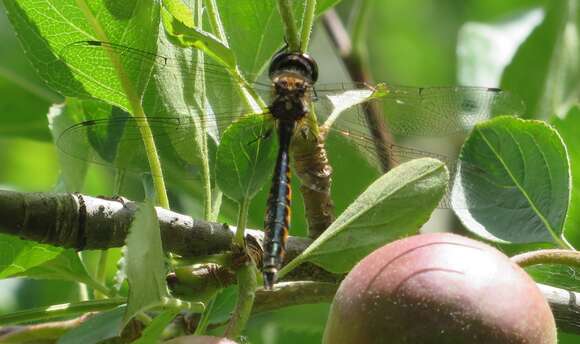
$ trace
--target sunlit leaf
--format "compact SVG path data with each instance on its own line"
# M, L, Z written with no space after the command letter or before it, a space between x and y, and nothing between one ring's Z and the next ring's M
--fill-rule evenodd
M521 45L511 63L506 69L502 79L501 87L518 93L524 100L531 116L545 119L554 114L562 115L566 113L572 104L578 101L580 89L580 9L576 1L554 1L546 3L546 12L542 23L536 28L525 42Z
M444 194L447 186L448 173L444 163L430 158L424 158L411 161L398 166L377 180L350 205L323 234L312 243L301 255L296 258L296 262L310 261L330 271L337 273L346 272L362 258L377 248L402 236L413 234L426 222Z
M457 47L458 63L458 75L459 83L463 85L477 85L491 87L499 87L502 74L505 68L511 61L519 47L544 18L544 12L537 7L528 11L522 12L503 20L491 23L469 22L464 24L459 31Z
M202 50L209 56L220 62L225 66L235 68L236 63L235 58L231 50L216 38L212 35L187 26L174 17L172 17L170 13L164 10L162 13L164 27L174 40L184 47L193 47Z
M151 60L128 61L103 49L93 49L77 42L96 41L113 42L148 51L155 51L159 17L158 5L153 2L140 0L125 2L116 2L112 7L108 1L94 1L89 4L82 2L69 3L55 0L32 1L28 0L18 1L4 1L9 14L9 18L17 32L28 56L40 74L56 91L69 96L93 96L118 106L128 111L135 111L150 76Z
M460 157L460 164L454 184L452 199L454 211L468 230L486 239L500 242L523 243L546 242L562 244L561 236L570 198L570 182L568 156L564 145L558 133L544 122L518 119L511 117L500 117L477 126L464 144Z
M0 234L0 278L4 278L19 274L24 274L30 269L52 260L62 253L64 249L48 245L40 244L30 241L21 240L14 236L8 235Z
M42 264L32 267L24 272L17 275L20 276L39 279L54 279L91 284L92 280L84 264L80 259L77 253L73 250L69 249L64 251L56 257Z

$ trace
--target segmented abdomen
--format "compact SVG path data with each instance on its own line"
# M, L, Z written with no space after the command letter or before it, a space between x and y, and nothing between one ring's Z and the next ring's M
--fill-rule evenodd
M289 163L289 149L291 138L295 123L281 121L278 129L280 142L277 161L273 176L271 189L266 212L264 229L265 233L265 238L263 264L264 285L265 289L271 289L276 280L276 275L281 266L285 252L285 248L290 224L291 209L290 211L291 201L290 168Z

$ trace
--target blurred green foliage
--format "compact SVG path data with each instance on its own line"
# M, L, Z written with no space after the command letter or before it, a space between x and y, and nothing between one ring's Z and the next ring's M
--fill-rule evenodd
M551 22L529 36L539 41L531 40L525 43L525 50L517 52L515 63L509 66L501 81L503 86L523 96L532 109L527 115L544 119L557 115L563 115L567 110L560 111L562 104L571 101L578 102L578 75L571 81L574 71L578 73L578 51L559 51L567 48L562 42L562 23L570 23L571 18L576 18L575 26L577 39L579 14L573 16L569 9L580 11L578 1L522 0L509 1L499 0L413 0L405 1L389 0L375 2L367 23L368 30L365 44L374 79L391 83L420 86L457 84L458 80L466 80L459 74L458 39L462 27L468 22L507 23L526 11L539 8ZM51 191L59 188L59 161L46 123L49 105L63 101L61 97L49 89L37 76L24 54L0 4L0 139L0 187L25 191ZM320 343L328 305L310 305L285 309L251 319L247 333L252 343ZM74 283L55 281L11 280L4 283L0 299L0 313L44 305L74 301L79 297L79 288ZM339 171L334 184L342 186L336 201L338 214L377 176L371 169L361 168L362 160L338 160L334 168ZM321 67L321 83L339 75L331 66L340 66L335 53L325 39L322 25L316 25L311 48ZM112 176L93 167L88 173L83 192L94 194L112 194ZM268 188L263 188L251 204L249 227L261 228ZM195 215L201 213L196 196L180 194L175 191L170 195L178 210ZM304 235L305 221L300 197L296 191L292 229L293 234ZM336 8L346 23L356 1L342 1ZM565 64L569 71L564 82L552 70L554 61ZM220 220L232 222L235 207L226 199L224 207L225 213L230 215ZM560 335L560 343L571 343L579 341L577 336ZM115 271L116 259L111 258L108 270L110 278ZM89 270L93 270L97 258L87 259ZM359 180L352 181L352 174L360 176ZM557 89L565 84L566 90ZM546 86L551 92L547 96Z

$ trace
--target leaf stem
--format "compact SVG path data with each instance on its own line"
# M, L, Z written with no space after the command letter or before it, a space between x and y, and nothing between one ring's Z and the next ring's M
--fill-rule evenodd
M255 297L255 291L257 287L256 272L256 268L252 259L248 259L248 261L236 271L237 282L238 286L238 297L236 306L224 334L227 338L235 339L239 336L245 327L251 313ZM247 258L248 254L245 245L245 230L247 222L247 214L250 201L249 198L243 198L240 202L238 216L236 233L233 242L234 247L241 248L240 252L244 253Z
M96 277L95 277L97 282L104 286L106 281L106 271L108 260L109 254L109 250L101 250L99 253L99 259L97 268ZM103 294L101 291L95 290L95 297L98 299L102 299L106 297L106 294Z
M225 331L224 336L234 340L242 333L251 314L255 298L255 292L257 287L256 272L256 268L252 260L250 258L249 261L237 271L238 289L238 297L235 309Z
M571 250L555 249L546 249L544 250L537 250L516 255L510 258L514 263L518 264L522 268L534 265L543 264L557 264L570 266L580 268L580 252Z
M278 0L278 10L281 16L284 28L286 43L287 41L289 51L299 51L300 45L296 23L294 17L290 0Z
M300 52L306 52L310 39L313 24L315 16L316 4L316 0L306 0L304 17L301 31L300 40Z
M229 46L223 25L221 21L215 0L205 0L206 7L209 20L212 31L221 41L226 47L230 47Z

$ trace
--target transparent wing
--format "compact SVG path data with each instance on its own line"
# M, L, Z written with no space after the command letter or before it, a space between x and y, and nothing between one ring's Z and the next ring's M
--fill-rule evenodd
M110 167L120 171L135 173L151 173L148 157L150 153L157 154L161 162L164 175L175 175L177 170L183 178L198 178L200 171L201 161L198 145L195 138L199 130L213 139L208 141L211 149L216 147L218 143L210 133L220 131L222 125L215 122L200 122L199 117L133 117L122 111L114 111L112 118L95 119L82 122L68 128L59 135L56 142L58 149L71 157ZM144 143L144 139L152 139L155 145L156 152L152 152ZM231 116L232 120L240 116L236 113L219 115L222 117ZM251 137L247 139L250 144L259 138ZM272 117L268 114L261 114L267 119Z
M497 115L518 115L524 112L523 102L517 97L507 92L496 89L467 87L451 87L421 88L381 85L375 87L364 84L343 84L325 85L316 87L315 110L319 121L330 135L335 134L346 138L371 164L380 170L386 165L392 167L410 160L423 157L432 157L445 162L450 172L450 187L438 207L443 208L451 208L451 187L457 168L457 160L444 155L395 144L389 136L385 135L385 128L395 136L429 136L434 137L445 136L469 130L476 124ZM378 114L378 118L368 117L369 112Z
M508 115L517 116L523 114L525 110L524 102L514 94L495 88L467 87L442 87L420 88L382 84L375 86L353 83L316 86L316 97L317 114L324 121L329 118L336 121L338 126L358 130L369 125L365 115L365 107L369 106L369 102L375 103L380 110L380 116L392 134L406 136L444 136L467 131L480 122L499 115ZM330 118L333 113L336 118Z
M209 100L214 111L219 113L237 111L242 111L243 101L241 86L251 87L257 95L267 100L271 93L269 83L256 82L258 75L233 76L221 65L210 60L199 61L191 49L167 49L167 55L142 50L118 44L98 41L80 41L66 45L59 53L60 58L75 72L75 77L82 80L90 94L105 94L117 104L122 104L127 95L122 82L130 82L141 94L151 80L163 83L163 90L158 93L170 92L180 95L180 99L184 104L177 107L175 111L186 112L195 97L203 92ZM196 86L202 77L205 81L206 89L202 90ZM155 97L155 92L147 92L146 97ZM164 97L164 101L173 97Z
M450 173L450 183L447 191L440 203L438 207L444 209L451 209L451 184L456 172L457 160L445 155L433 152L429 152L412 147L395 144L389 141L380 143L373 139L369 132L360 132L352 130L343 130L331 128L328 135L333 135L341 137L355 149L364 156L371 166L381 171L383 164L381 159L388 159L389 167L391 168L408 161L420 158L429 157L437 159L445 163ZM386 152L381 157L378 152Z
M65 130L56 141L59 149L69 156L121 170L136 173L149 172L148 152L143 143L143 136L152 136L164 171L183 171L185 176L197 176L200 164L194 137L199 131L203 131L211 137L216 145L222 131L237 118L250 112L243 102L239 84L244 82L260 96L266 99L271 95L269 84L245 81L257 79L257 75L246 75L246 80L235 78L222 66L207 59L199 62L193 49L177 49L161 46L158 53L151 52L113 43L94 41L78 41L65 46L59 53L60 57L71 69L77 79L81 80L86 91L116 104L124 104L128 92L123 87L123 78L134 86L136 91L142 93L143 104L147 117L133 117L115 108L112 114L95 114L88 112L85 121ZM254 108L259 113L267 113L267 108ZM203 80L205 88L197 87ZM85 148L89 147L90 153L86 155ZM146 130L147 126L152 130L149 134Z

